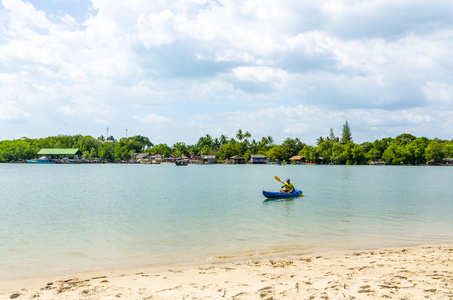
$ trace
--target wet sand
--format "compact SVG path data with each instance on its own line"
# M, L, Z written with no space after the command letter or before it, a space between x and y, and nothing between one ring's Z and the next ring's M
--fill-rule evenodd
M413 247L354 251L335 251L267 258L204 263L187 266L146 267L124 270L108 270L96 272L88 272L56 278L27 278L0 282L0 299L453 299L453 245L437 245Z

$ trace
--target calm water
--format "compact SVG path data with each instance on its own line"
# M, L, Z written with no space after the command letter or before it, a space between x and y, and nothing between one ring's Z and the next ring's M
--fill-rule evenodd
M453 167L330 166L210 165L192 165L181 167L169 165L57 165L0 164L0 278L53 274L114 267L208 259L220 255L236 255L290 249L314 250L340 248L364 248L414 245L432 243L453 243ZM296 187L303 189L304 197L291 200L264 201L261 190L279 190L280 184L273 178L275 174L283 180L289 177Z

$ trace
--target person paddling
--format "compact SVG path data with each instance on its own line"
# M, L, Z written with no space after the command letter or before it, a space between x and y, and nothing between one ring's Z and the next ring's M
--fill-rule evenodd
M290 179L288 179L290 178L286 179L286 183L284 183L281 190L280 191L280 192L285 193L289 193L294 191L295 193L295 188L293 184L291 182L290 184Z

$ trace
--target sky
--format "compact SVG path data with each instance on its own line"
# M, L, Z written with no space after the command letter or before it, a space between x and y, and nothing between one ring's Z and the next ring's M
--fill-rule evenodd
M306 144L315 145L317 138L329 136L331 127L337 136L341 136L343 126L347 120L355 143L360 143L410 133L418 137L453 140L453 2L449 0L333 0L329 1L285 0L152 0L0 0L0 140L81 134L97 137L108 133L116 138L139 135L147 136L154 144L183 142L194 145L204 135L234 137L239 129L250 132L253 140L271 136L279 144L288 138L298 138Z

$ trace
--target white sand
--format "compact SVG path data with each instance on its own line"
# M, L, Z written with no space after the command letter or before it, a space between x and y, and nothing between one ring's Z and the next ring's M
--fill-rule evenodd
M144 268L131 270L113 270L94 273L90 272L59 278L32 278L0 282L0 299L453 299L453 245L442 245L358 251L324 252L277 258L266 258L243 261L203 264L179 267Z

